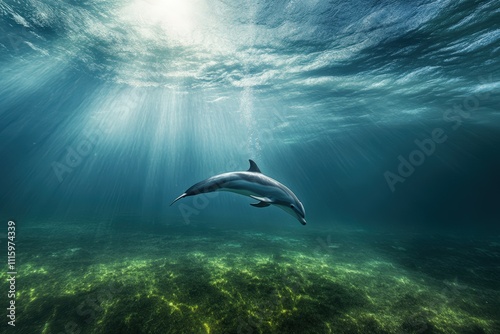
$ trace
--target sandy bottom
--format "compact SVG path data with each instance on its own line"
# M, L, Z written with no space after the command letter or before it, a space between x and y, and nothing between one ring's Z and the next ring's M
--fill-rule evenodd
M478 240L448 236L392 235L336 228L326 231L306 227L299 236L297 231L222 230L198 226L164 227L138 232L135 227L100 223L86 224L57 222L17 228L18 262L16 332L25 333L355 333L500 333L500 240L491 237ZM2 291L8 291L5 271L0 274Z

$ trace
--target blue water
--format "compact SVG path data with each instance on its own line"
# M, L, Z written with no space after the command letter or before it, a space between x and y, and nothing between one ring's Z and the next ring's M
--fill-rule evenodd
M242 333L319 332L496 333L499 327L498 280L500 276L500 173L500 4L496 1L241 1L167 0L11 1L0 2L0 220L17 222L19 262L19 294L18 327L25 332L117 332ZM253 208L253 200L230 193L186 198L169 207L170 202L196 182L219 173L248 169L248 158L256 161L263 173L289 186L305 206L307 226L275 207ZM91 317L79 305L111 283L122 287L98 300ZM131 279L117 279L121 275L139 275L147 284ZM258 304L272 295L283 296L266 305ZM220 301L220 309L209 308L211 297ZM296 288L278 278L291 276ZM40 283L54 282L50 290ZM0 234L6 242L7 229Z

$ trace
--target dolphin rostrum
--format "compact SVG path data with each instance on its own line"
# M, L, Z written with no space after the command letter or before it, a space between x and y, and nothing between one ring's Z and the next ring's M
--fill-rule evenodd
M250 197L260 202L249 205L260 208L266 207L272 204L277 206L296 218L302 225L306 224L304 208L302 204L293 192L281 183L263 174L253 160L249 160L250 164L250 168L246 171L229 172L213 176L198 183L192 186L174 200L170 205L185 197L216 191L226 191L233 192Z

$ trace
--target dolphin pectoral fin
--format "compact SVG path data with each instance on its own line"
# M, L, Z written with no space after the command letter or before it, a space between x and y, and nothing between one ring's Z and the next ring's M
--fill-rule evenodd
M250 196L250 197L261 202L263 202L268 204L272 204L275 202L271 199L266 197L262 197L251 195Z
M249 204L255 207L260 207L258 208L270 206L270 204L262 201L258 202L260 203L255 203Z
M184 193L182 194L175 199L170 205L170 206L176 202L177 201L187 196L187 193Z

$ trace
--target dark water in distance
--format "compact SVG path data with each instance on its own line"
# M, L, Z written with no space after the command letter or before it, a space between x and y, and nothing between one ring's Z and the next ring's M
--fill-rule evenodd
M19 246L18 329L27 333L94 332L279 333L283 332L496 333L499 325L500 163L500 4L496 1L207 1L203 0L51 1L8 1L0 1L0 219L16 221ZM229 193L187 198L169 207L170 202L195 182L222 172L248 169L248 158L256 161L263 173L289 186L304 204L308 223L305 227L276 207L254 208L250 199ZM6 246L7 227L0 234Z

